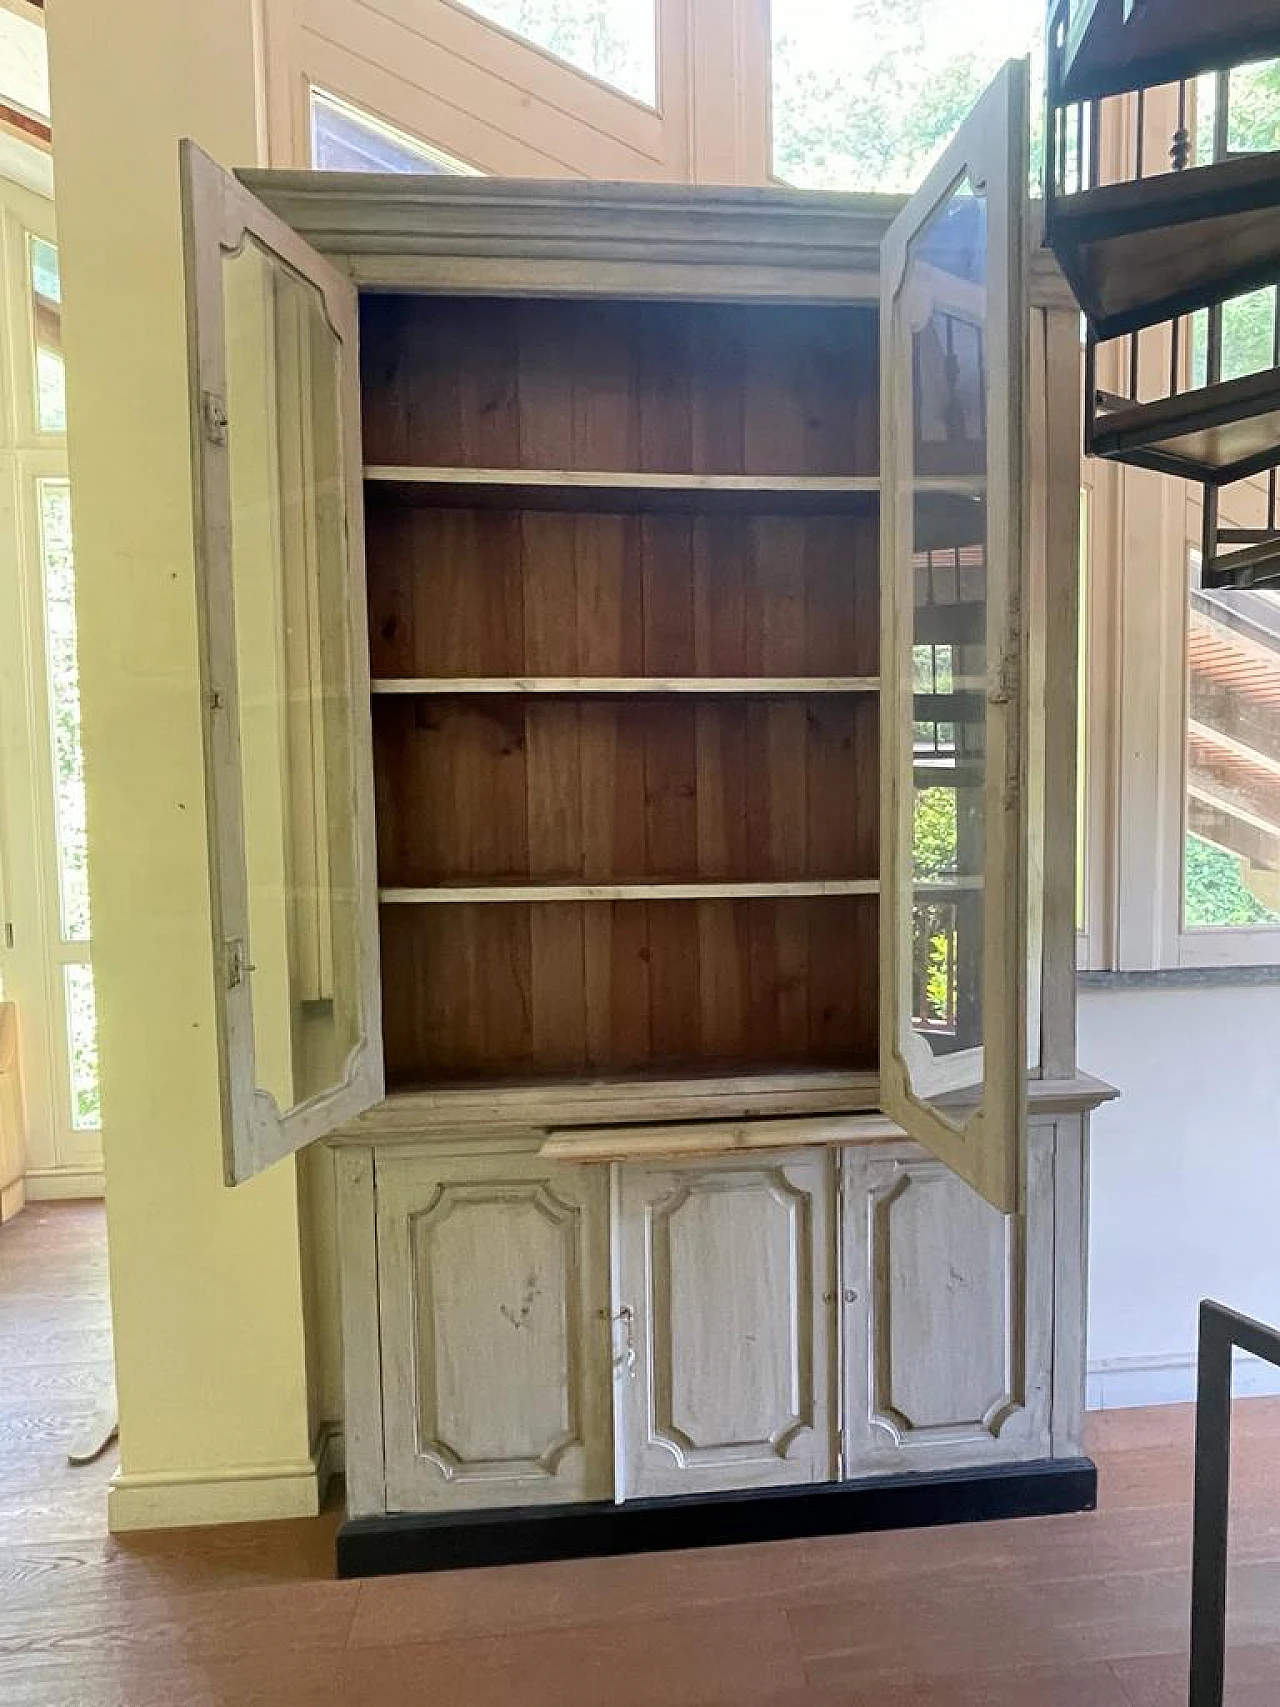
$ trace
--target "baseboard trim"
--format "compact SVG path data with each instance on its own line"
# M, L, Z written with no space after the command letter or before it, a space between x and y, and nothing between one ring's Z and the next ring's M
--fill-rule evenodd
M4 1224L22 1211L26 1202L25 1183L23 1179L18 1179L0 1190L0 1225Z
M1195 1352L1094 1360L1087 1367L1086 1400L1088 1410L1120 1409L1195 1402L1197 1374ZM1233 1361L1233 1390L1236 1397L1280 1396L1280 1371L1259 1358L1238 1352Z
M1074 1458L951 1472L890 1476L807 1487L644 1500L438 1514L402 1514L346 1520L337 1535L337 1575L346 1578L724 1545L1087 1511L1096 1507L1097 1473L1090 1459Z
M115 1533L316 1516L320 1509L320 1487L316 1461L307 1461L176 1472L130 1473L118 1471L108 1486L108 1529Z
M105 1181L102 1169L75 1169L52 1168L29 1170L24 1179L27 1202L74 1200L102 1198L105 1193Z

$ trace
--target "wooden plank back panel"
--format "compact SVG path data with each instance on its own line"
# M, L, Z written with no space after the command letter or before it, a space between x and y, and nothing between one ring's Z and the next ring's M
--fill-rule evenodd
M403 1089L423 1084L670 1071L768 1070L810 1066L874 1067L877 1025L876 899L869 897L732 901L653 901L382 907L384 1039L389 1087Z
M368 506L367 548L372 673L374 677L774 675L875 675L878 670L878 526L873 516L606 515Z
M796 475L874 475L878 469L878 334L876 310L867 307L586 300L522 300L373 295L361 299L365 461L372 463Z
M458 881L521 882L785 881L875 877L878 869L878 701L869 695L696 698L434 696L377 698L374 703L379 882L386 887L418 887Z

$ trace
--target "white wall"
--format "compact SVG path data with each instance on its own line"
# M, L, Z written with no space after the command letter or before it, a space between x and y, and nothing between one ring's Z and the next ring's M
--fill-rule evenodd
M1280 1324L1280 984L1250 986L1086 988L1080 992L1079 1059L1082 1068L1118 1086L1122 1100L1099 1111L1093 1125L1089 1339L1089 1405L1096 1407L1168 1402L1193 1398L1196 1319L1199 1299L1206 1297ZM1237 1366L1236 1392L1280 1392L1280 1373L1247 1359Z

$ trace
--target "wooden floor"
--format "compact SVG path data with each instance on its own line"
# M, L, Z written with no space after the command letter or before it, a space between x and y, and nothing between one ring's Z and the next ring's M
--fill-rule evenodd
M1183 1707L1188 1587L1190 1413L1183 1408L1096 1417L1092 1444L1102 1469L1102 1510L1093 1516L353 1583L331 1581L334 1515L315 1521L111 1540L103 1530L105 1468L74 1472L60 1464L66 1438L107 1374L100 1216L79 1208L35 1211L0 1232L0 1701L7 1707L373 1707L871 1707ZM1280 1705L1280 1403L1238 1404L1229 1707Z

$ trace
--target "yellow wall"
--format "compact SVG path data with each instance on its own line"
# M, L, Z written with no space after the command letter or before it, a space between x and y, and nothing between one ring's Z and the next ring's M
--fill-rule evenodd
M121 1471L111 1497L115 1529L305 1513L314 1509L296 1174L291 1162L234 1191L222 1186L198 694L177 139L187 133L219 160L241 164L261 158L255 0L161 6L150 0L60 0L48 10L65 325L94 936L102 1064L108 1217L121 1423Z

